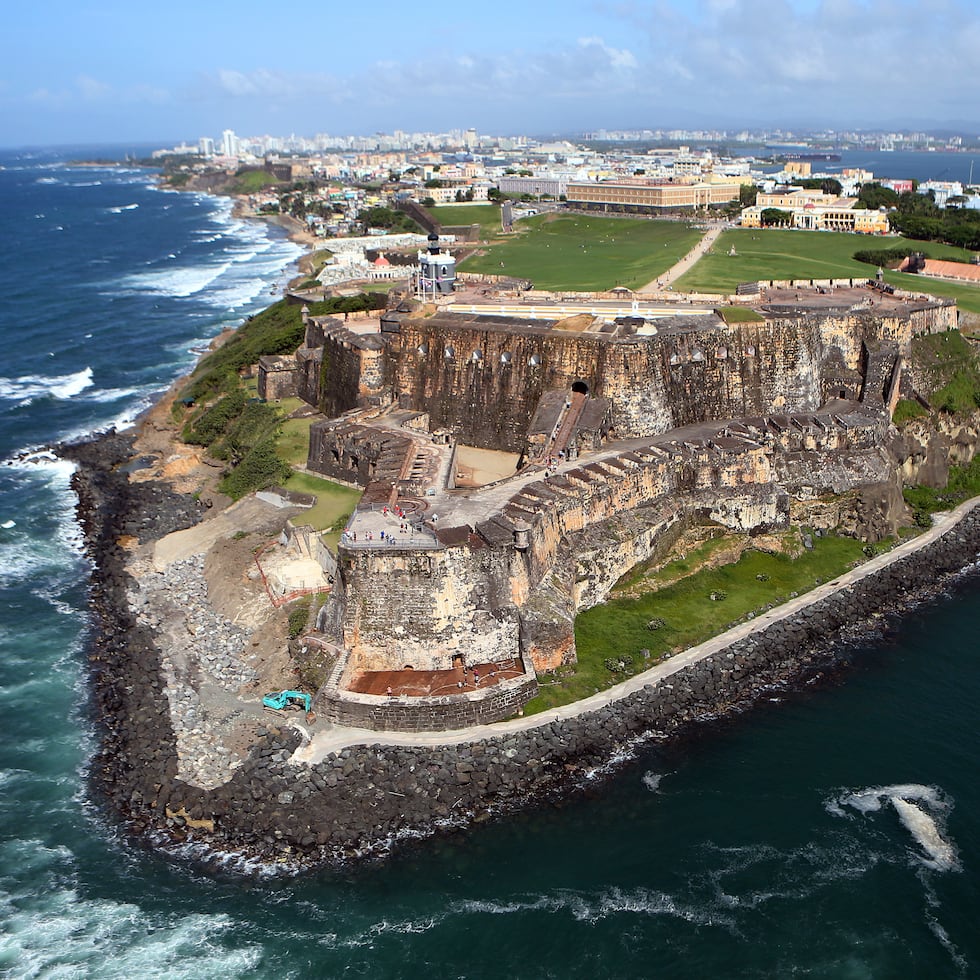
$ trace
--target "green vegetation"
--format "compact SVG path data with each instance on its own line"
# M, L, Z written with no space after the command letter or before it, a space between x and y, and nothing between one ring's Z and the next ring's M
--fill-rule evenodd
M895 425L900 427L906 423L916 418L928 415L928 411L917 401L905 399L900 399L897 404L892 419Z
M760 217L761 224L765 227L775 226L790 227L792 224L793 216L792 212L773 207L762 209Z
M262 169L248 169L239 171L228 187L228 194L252 194L268 187L278 185L282 183L279 179Z
M937 512L950 510L969 499L980 494L980 454L967 465L951 467L946 487L940 489L922 486L906 488L903 492L907 504L912 508L916 525L928 528L931 524L931 515Z
M283 426L283 411L249 396L252 390L239 375L240 370L255 363L261 355L293 352L299 345L304 335L300 307L280 301L250 319L223 345L202 359L175 404L174 417L176 422L184 421L182 438L189 443L207 446L212 456L228 462L229 466L219 484L219 490L236 500L255 490L288 482L292 466L305 461L309 424L297 423L288 428L282 454L278 448ZM370 293L352 297L335 297L325 302L310 304L311 313L320 314L383 308L386 302L385 294ZM198 404L198 408L188 411L180 406Z
M480 235L484 240L501 234L501 220L500 207L492 203L482 205L476 204L464 206L438 206L426 208L431 216L443 226L463 226L476 224L480 225Z
M929 402L936 409L950 413L970 413L980 406L980 372L975 355L969 344L957 330L937 334L920 336L913 340L913 357Z
M731 293L739 283L760 280L851 278L869 278L869 267L855 258L856 245L861 241L855 234L790 230L733 229L723 232L710 252L674 284L679 292ZM955 298L963 309L980 312L980 288L943 282L908 274L885 272L886 281L902 289ZM954 246L892 237L874 240L890 247L910 247L916 251L927 251L932 258L969 260L970 253Z
M701 237L701 232L679 222L634 220L598 217L539 215L521 222L519 233L464 261L464 271L521 277L532 281L537 288L561 290L606 290L618 285L639 289L654 280L687 253Z
M980 287L934 279L917 275L893 272L885 272L885 279L888 283L907 291L954 299L960 309L969 312L980 313ZM930 244L930 250L936 248L935 244ZM944 258L953 258L950 256L940 256Z
M335 549L341 533L361 496L361 490L348 487L309 474L292 471L282 483L289 490L317 495L317 504L311 509L303 512L297 519L297 523L307 524L318 530L330 531L323 536L327 544Z
M288 639L295 639L301 635L306 628L309 619L312 602L311 597L306 596L296 600L290 604L288 615Z
M941 208L935 205L932 191L925 195L911 192L906 192L899 195L895 211L889 214L889 220L893 228L912 238L943 242L973 250L980 250L980 213L972 209L953 207Z
M366 228L383 228L398 232L422 233L422 230L416 221L405 212L382 206L376 206L360 211L359 220Z
M886 268L896 268L902 260L919 250L910 245L886 249L880 249L874 250L864 249L856 251L853 257L859 262Z
M756 322L765 320L758 312L748 307L736 306L728 306L714 310L727 324L737 323Z
M300 306L291 305L283 299L247 320L224 344L201 359L178 398L195 402L204 401L220 393L236 390L241 385L237 372L257 362L259 356L290 353L300 345L304 335ZM371 309L384 309L388 297L383 293L365 293L351 297L332 297L324 302L308 304L312 315L323 315Z
M276 455L274 438L268 438L251 448L229 472L220 481L218 489L235 501L254 491L281 484L289 477L289 468Z
M575 628L578 664L558 670L552 684L543 676L541 693L526 706L525 713L535 713L588 697L654 665L666 655L686 649L726 630L737 622L838 576L864 557L861 542L848 538L823 537L814 539L814 548L796 559L749 550L734 564L701 571L664 588L637 598L617 598L579 615Z

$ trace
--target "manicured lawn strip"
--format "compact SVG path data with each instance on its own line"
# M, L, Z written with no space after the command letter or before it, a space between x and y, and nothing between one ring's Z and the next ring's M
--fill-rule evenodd
M846 538L823 537L814 539L814 548L796 559L754 551L746 552L738 562L715 569L707 569L660 590L634 599L614 599L577 617L575 628L578 662L573 668L561 668L557 684L549 675L543 675L541 693L526 706L524 714L531 714L586 698L656 664L665 654L684 650L722 632L752 613L759 613L768 605L777 605L789 599L792 592L803 593L840 575L864 557L861 542ZM632 662L624 671L609 670L605 660L630 658ZM653 631L646 625L657 618L666 624ZM726 593L726 598L714 602L710 593ZM648 648L651 657L644 660L639 651Z
M329 546L335 550L342 530L361 496L361 491L304 473L294 471L284 484L287 489L317 495L317 504L312 508L299 514L293 521L298 524L307 524L318 530L330 529L332 533L323 536Z
M539 215L521 222L519 233L486 249L483 254L470 257L461 266L462 271L513 276L529 279L539 289L590 291L606 290L621 285L636 289L646 285L682 258L699 240L703 233L680 222L631 220L596 217Z
M980 287L938 280L922 276L886 271L884 275L887 282L904 290L955 299L959 308L969 312L980 313Z
M494 204L480 205L475 204L458 207L446 206L437 206L426 209L442 226L458 226L479 224L481 229L481 238L490 238L501 233L501 208Z
M765 319L759 313L748 307L729 306L720 308L716 311L726 323L760 322Z
M932 242L919 242L899 237L876 238L844 233L748 229L730 229L722 233L709 253L700 259L693 268L674 283L675 290L683 292L730 293L741 282L764 280L847 278L873 276L877 269L852 258L856 251L873 247L884 249L908 244L921 249L934 258L956 257L969 258L971 253L959 248ZM923 280L918 277L900 276L904 280L911 279L918 284L914 288L924 292ZM736 255L728 254L734 246Z

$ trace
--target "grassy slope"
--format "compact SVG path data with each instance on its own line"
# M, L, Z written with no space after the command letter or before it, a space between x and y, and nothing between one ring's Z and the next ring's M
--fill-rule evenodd
M475 224L480 224L482 238L490 238L501 233L501 226L500 207L494 204L481 205L476 204L455 207L449 206L437 206L427 209L428 213L443 226L459 226Z
M603 290L619 285L638 288L653 280L687 253L701 237L701 232L678 222L634 220L570 215L559 216L541 215L521 222L516 235L486 249L484 254L467 259L462 266L463 271L511 275L529 279L540 289Z
M852 259L853 253L861 249L883 249L907 243L919 247L933 258L955 257L968 258L973 254L957 247L931 242L920 242L896 237L872 238L842 233L747 229L731 229L721 235L710 252L674 284L678 291L714 293L733 291L738 283L764 279L778 279L867 277L876 271L870 266ZM980 289L886 271L886 280L901 288L956 298L964 309L980 312ZM736 256L728 255L734 245Z
M724 631L749 613L786 601L792 592L803 593L847 570L855 561L862 558L862 543L852 539L823 537L814 540L815 547L796 560L755 551L746 552L737 563L702 571L639 598L615 598L578 616L575 628L578 662L557 684L545 676L540 694L524 709L528 714L577 701L654 665L666 653L685 649ZM632 667L623 672L610 670L604 663L609 658L632 657ZM667 625L653 631L646 627L652 619L661 618ZM728 597L717 602L710 598L711 592L726 592ZM648 648L651 657L645 660L638 651Z

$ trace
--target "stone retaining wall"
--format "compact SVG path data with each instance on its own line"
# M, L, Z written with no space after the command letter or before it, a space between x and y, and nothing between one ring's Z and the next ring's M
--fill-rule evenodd
M441 697L388 697L359 694L334 688L321 690L316 701L317 712L331 722L348 727L365 728L377 731L417 732L434 731L450 731L473 726L489 724L518 714L539 689L534 675L501 682L480 691Z

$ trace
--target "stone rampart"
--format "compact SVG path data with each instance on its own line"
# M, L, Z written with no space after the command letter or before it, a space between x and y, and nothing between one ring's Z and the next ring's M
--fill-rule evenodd
M433 426L448 429L464 444L522 452L526 447L527 431L543 393L552 390L582 390L609 401L616 438L645 437L706 420L813 410L840 391L840 373L859 372L864 366L866 345L889 340L907 352L914 331L942 329L950 309L936 304L908 315L882 316L871 311L816 313L770 313L762 321L727 325L714 315L657 320L657 334L640 335L621 329L606 332L554 330L552 321L522 321L444 313L425 319L402 317L389 336L393 395L404 405L429 412Z
M462 692L448 696L380 696L358 693L347 689L346 677L352 672L348 655L339 657L328 679L316 696L316 709L327 720L335 724L378 731L420 732L427 731L445 731L497 722L520 714L524 706L539 690L533 670L522 676L503 680L478 690Z

